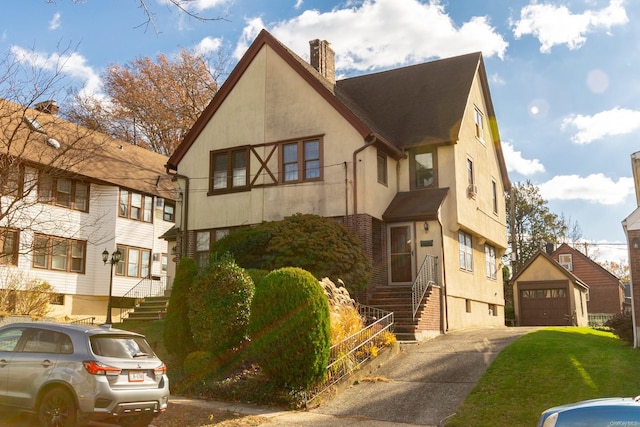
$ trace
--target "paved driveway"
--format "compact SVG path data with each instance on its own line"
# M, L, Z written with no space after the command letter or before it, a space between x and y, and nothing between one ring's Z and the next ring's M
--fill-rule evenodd
M390 381L362 382L342 392L334 399L309 412L317 417L313 426L334 425L338 416L342 425L385 426L404 424L435 426L444 425L449 417L453 415L499 352L514 340L535 328L508 328L477 329L452 332L421 343L403 345L401 353L377 371L377 375ZM312 425L305 422L300 425Z

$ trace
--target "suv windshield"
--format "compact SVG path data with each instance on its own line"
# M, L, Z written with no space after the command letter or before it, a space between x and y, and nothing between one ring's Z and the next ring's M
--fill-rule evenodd
M94 354L101 356L128 359L138 358L155 357L154 353L150 346L143 337L115 335L95 335L90 338L91 347Z

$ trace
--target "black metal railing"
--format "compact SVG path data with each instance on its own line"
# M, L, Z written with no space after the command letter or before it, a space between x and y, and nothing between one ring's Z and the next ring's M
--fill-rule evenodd
M365 327L331 347L329 360L327 368L327 379L322 383L305 392L307 404L323 392L343 378L349 375L356 370L365 362L376 355L370 350L373 346L377 346L381 335L386 331L390 332L394 323L394 313L370 306L358 305L358 311L365 321Z
M118 298L117 302L120 309L120 321L122 321L123 317L134 310L137 305L143 300L148 297L159 296L164 296L166 288L166 276L157 276L151 275L144 278L125 294Z
M437 257L429 255L427 255L424 260L417 275L412 287L412 311L414 319L422 301L426 293L430 287L437 283L436 279L437 269Z
M94 325L95 323L95 317L89 317L85 318L79 319L69 322L71 324L75 324Z

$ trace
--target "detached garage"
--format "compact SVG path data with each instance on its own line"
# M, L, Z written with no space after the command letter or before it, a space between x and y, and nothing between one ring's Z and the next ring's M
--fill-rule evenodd
M582 326L588 326L587 300L589 288L586 284L544 252L537 253L512 280L514 303L517 324L521 326L565 326L569 325Z

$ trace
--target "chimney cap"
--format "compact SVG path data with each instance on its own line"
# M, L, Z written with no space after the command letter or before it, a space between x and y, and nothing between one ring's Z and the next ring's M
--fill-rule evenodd
M56 100L50 99L51 100L46 100L35 104L34 109L41 112L53 115L57 115L59 108L57 104Z

